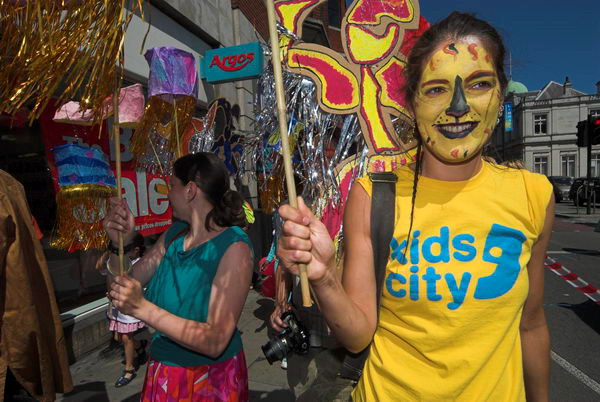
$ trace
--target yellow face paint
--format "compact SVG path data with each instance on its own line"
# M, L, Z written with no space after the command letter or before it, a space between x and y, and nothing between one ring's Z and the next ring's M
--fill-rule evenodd
M462 162L469 159L479 151L488 140L496 124L502 97L495 67L491 56L478 39L467 38L454 42L448 42L435 51L426 64L420 80L415 101L415 115L418 128L424 145L441 160L452 163Z

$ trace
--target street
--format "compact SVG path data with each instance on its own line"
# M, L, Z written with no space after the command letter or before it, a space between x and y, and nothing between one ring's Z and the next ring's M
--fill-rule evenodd
M552 342L551 385L551 402L587 402L600 401L600 307L595 303L548 268L545 274L545 309ZM315 395L324 395L321 390L314 394L320 379L325 383L334 377L337 367L331 350L313 348L308 356L291 356L288 371L280 368L279 364L269 365L260 348L268 339L266 321L273 308L272 300L263 298L257 291L251 290L238 326L242 333L249 373L250 399L254 401L292 401L304 394L304 400L327 400ZM565 203L557 205L555 224L548 254L567 269L592 285L600 287L600 234L592 230L600 215L586 216L582 208L577 215L574 208ZM117 389L113 385L122 368L120 353L102 359L97 351L70 366L76 387L72 393L59 397L63 401L133 401L138 400L146 367L141 367L137 378L125 387ZM316 378L317 384L309 394L305 394ZM146 331L142 336L150 337Z
M562 278L547 269L545 277L545 310L551 336L552 359L551 372L551 400L556 401L600 401L600 349L597 344L600 340L600 305L596 304ZM556 216L553 234L548 250L548 255L590 284L596 286L600 286L600 234L593 231L592 224L598 221L598 215L585 219L585 208L579 208L580 216L573 214L573 208L566 204L557 204L556 213L566 212L565 217Z

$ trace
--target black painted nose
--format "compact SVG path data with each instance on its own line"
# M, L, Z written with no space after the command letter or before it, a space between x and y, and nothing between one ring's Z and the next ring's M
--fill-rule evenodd
M453 116L458 118L464 115L470 111L470 106L467 104L463 89L462 88L462 78L457 75L455 79L455 86L450 106L445 111L447 115Z

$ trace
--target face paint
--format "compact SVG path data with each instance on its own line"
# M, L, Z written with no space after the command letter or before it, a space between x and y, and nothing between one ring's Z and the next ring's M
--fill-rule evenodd
M500 86L491 56L478 39L466 38L459 41L446 43L432 54L423 71L415 100L415 117L423 143L433 154L443 161L455 163L469 159L479 151L488 140L496 124L501 101Z

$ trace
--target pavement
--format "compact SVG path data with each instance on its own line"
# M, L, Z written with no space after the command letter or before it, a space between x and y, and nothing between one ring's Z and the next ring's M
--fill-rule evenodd
M283 402L299 400L311 401L320 400L335 400L335 398L326 396L331 390L331 386L335 379L341 360L340 349L332 348L311 348L308 354L303 356L291 355L288 359L288 370L281 369L279 362L270 365L262 353L261 346L267 342L269 335L273 336L267 320L274 308L273 300L262 296L254 290L250 290L237 328L241 331L249 375L249 389L250 401L272 401ZM145 364L140 366L137 377L130 384L117 389L113 385L123 369L121 352L117 350L108 356L102 355L100 349L91 353L74 363L71 367L74 385L74 389L71 393L57 395L57 400L71 402L138 401L141 393L145 371ZM151 339L150 330L136 335L136 339Z
M555 216L566 219L573 223L582 224L595 227L600 221L600 205L591 206L591 213L587 215L587 210L586 206L578 207L574 205L572 201L567 202L556 203Z

